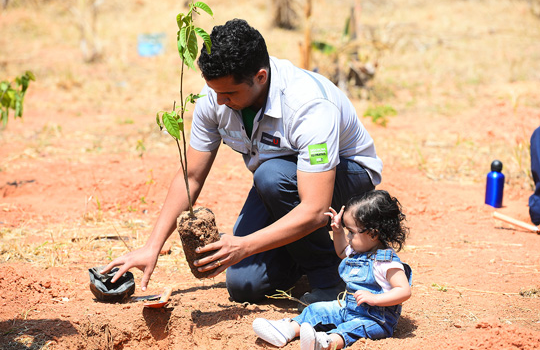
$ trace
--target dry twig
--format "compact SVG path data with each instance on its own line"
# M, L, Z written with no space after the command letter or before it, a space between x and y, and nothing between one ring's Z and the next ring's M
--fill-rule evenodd
M285 291L277 289L276 290L278 293L271 295L264 295L268 298L275 299L286 299L295 301L305 306L309 305L292 296L290 292L294 287L291 287L291 288Z

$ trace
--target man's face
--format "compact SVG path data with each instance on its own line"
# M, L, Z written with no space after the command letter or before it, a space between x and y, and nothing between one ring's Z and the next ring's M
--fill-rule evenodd
M244 82L236 84L232 76L228 76L207 81L207 85L217 93L217 103L220 105L225 105L235 110L241 110L248 107L252 107L255 111L261 108L266 98L266 79L267 75L265 70L261 70L258 74L254 76L252 86Z

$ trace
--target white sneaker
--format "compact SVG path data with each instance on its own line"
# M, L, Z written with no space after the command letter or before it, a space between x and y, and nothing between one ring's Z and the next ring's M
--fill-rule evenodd
M284 346L295 337L295 332L290 319L286 318L281 320L269 320L262 318L256 318L253 322L253 329L257 336L269 343L275 346L280 347Z
M301 350L321 350L328 349L331 343L331 339L329 335L324 332L316 332L310 324L306 323L302 323L300 330L300 344Z

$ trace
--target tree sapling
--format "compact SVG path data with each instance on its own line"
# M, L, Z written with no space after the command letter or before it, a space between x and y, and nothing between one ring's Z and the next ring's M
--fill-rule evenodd
M209 54L211 50L211 40L209 34L201 28L195 26L193 22L193 13L200 9L213 16L213 12L208 5L202 2L191 2L187 14L181 13L177 15L177 22L179 29L177 33L177 46L181 61L180 98L181 107L177 110L175 101L172 111L159 111L156 116L156 121L161 129L165 128L170 135L175 139L179 153L180 162L188 198L189 208L178 217L177 226L186 259L194 276L198 278L205 278L213 271L205 272L199 272L193 262L214 252L201 254L195 253L195 249L219 240L219 234L216 224L214 215L210 209L203 207L194 209L189 186L187 156L184 122L184 115L189 104L194 104L201 95L190 93L184 100L183 93L183 79L185 66L195 70L195 62L198 52L197 35L203 39L204 45Z
M0 118L2 122L2 126L6 127L8 119L9 109L14 110L14 118L22 118L24 97L29 84L30 80L35 81L35 76L31 71L27 71L22 75L14 80L17 86L14 89L9 81L4 81L0 82Z

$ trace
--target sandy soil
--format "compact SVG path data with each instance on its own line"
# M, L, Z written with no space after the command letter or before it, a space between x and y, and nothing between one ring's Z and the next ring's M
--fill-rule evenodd
M178 166L175 145L152 124L157 110L170 108L177 93L178 61L173 50L151 59L136 55L136 34L142 29L167 32L169 41L174 39L174 15L184 10L178 3L137 1L125 6L113 1L103 6L100 34L105 48L105 59L93 64L83 64L70 5L52 1L46 3L19 1L0 14L0 47L11 47L0 53L0 78L13 77L26 68L34 70L39 80L29 88L24 121L11 119L0 135L0 349L232 349L273 348L256 338L250 324L256 317L281 318L297 314L294 301L269 299L261 304L239 304L229 300L222 275L212 280L197 280L191 275L177 235L173 235L145 293L137 289L134 296L159 293L166 285L174 288L170 304L164 309L145 309L140 302L99 303L90 294L88 270L143 244L158 214L169 183ZM354 99L360 113L373 103L390 104L399 112L385 127L373 124L369 118L361 118L374 139L385 165L381 187L398 197L405 208L411 233L401 257L412 266L414 276L413 297L407 302L394 339L359 341L352 349L540 349L540 235L493 219L494 208L484 205L485 177L492 159L501 158L507 176L502 213L529 223L527 201L531 191L527 137L540 123L540 19L531 15L526 1L438 1L390 1L379 4L365 1L365 20L377 34L395 35L389 28L403 28L394 47L382 53L371 100ZM220 231L229 234L252 181L239 156L223 146L198 203L214 210ZM244 8L233 2L210 3L217 15L207 26L236 16L249 18L267 36L271 53L297 61L296 45L303 34L272 28L264 16L268 3L259 0ZM331 9L343 19L349 4L341 0L339 9L318 1L315 7L319 36L323 28L340 30L343 22L323 15ZM196 72L186 77L197 92L202 83ZM291 292L297 297L309 287L301 283ZM296 340L284 348L299 348ZM142 273L134 270L137 286ZM172 16L172 26L163 19Z

